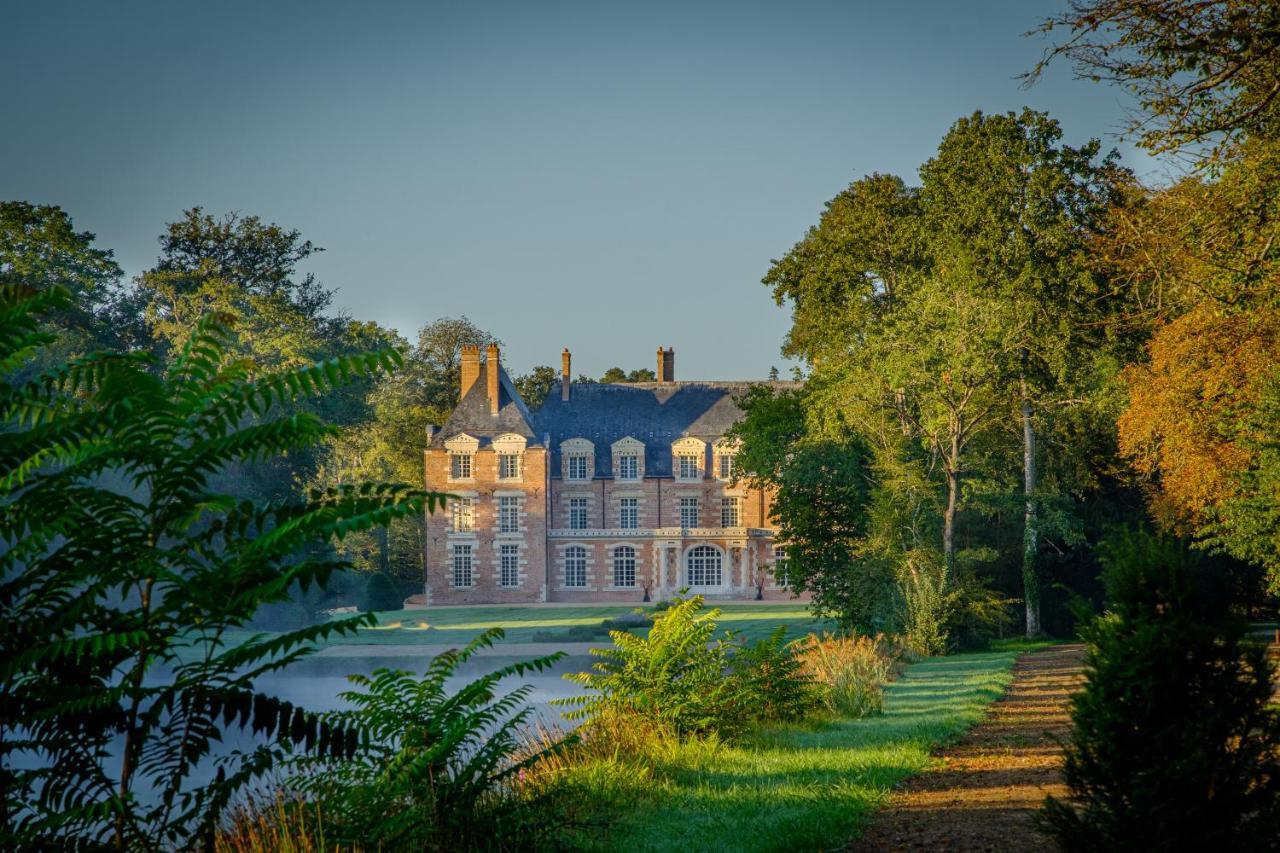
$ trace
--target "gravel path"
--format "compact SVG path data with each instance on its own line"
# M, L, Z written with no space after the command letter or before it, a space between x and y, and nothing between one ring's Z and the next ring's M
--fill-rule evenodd
M876 815L864 836L850 845L852 851L1020 851L1050 848L1049 841L1035 831L1030 820L1048 794L1065 795L1059 773L1061 758L1056 739L1069 735L1069 696L1081 683L1083 645L1062 645L1023 655L1014 666L1012 683L1005 696L993 704L986 719L954 744L939 751L934 769L908 779L894 793L887 808Z

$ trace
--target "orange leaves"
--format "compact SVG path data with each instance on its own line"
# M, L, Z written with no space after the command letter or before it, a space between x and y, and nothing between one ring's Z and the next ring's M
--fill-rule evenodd
M1237 488L1235 474L1252 464L1252 453L1241 443L1249 413L1258 403L1265 380L1280 368L1280 313L1272 308L1225 315L1210 304L1204 303L1158 330L1148 345L1149 364L1129 366L1123 374L1129 391L1129 405L1118 421L1120 449L1139 471L1153 478L1152 509L1160 523L1174 529L1203 522L1207 511L1233 496Z

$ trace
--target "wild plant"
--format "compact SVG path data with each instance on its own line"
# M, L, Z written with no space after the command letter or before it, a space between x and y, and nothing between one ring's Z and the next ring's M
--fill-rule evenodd
M811 634L794 645L795 658L800 668L820 689L820 694L830 712L838 716L858 718L881 712L884 704L884 687L892 677L895 659L893 648L883 637L816 635Z

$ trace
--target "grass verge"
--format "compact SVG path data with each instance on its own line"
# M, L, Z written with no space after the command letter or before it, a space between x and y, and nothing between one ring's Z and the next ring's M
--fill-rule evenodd
M1009 682L1011 666L1022 648L931 659L910 666L887 690L884 714L858 720L841 720L819 728L770 726L733 745L696 741L669 746L649 768L599 760L567 770L559 783L572 792L581 828L565 844L588 850L800 851L837 848L856 835L896 782L927 767L932 748L961 734L980 720L988 704L1001 695Z

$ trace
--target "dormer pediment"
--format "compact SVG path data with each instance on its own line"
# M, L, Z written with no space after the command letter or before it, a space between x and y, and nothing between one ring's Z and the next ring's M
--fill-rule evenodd
M526 449L527 443L527 438L514 433L506 433L495 438L492 442L495 451L499 453L521 453Z
M612 454L619 455L630 453L643 453L645 446L642 442L631 436L627 436L611 444Z
M705 452L706 442L692 436L686 436L672 443L672 448L673 452L680 453L701 453Z
M593 454L594 450L594 444L586 438L577 437L568 439L561 443L560 447L562 454L581 455Z
M473 453L477 451L480 443L478 438L465 433L461 433L448 439L443 443L446 450L452 453Z

